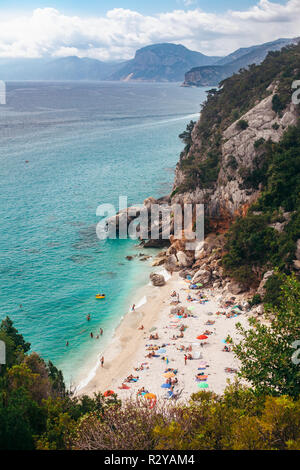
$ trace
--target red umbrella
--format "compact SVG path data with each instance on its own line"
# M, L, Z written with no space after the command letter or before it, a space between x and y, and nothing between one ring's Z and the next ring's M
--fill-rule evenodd
M205 335L201 335L197 337L197 339L202 340L204 340L208 338L209 337Z
M115 392L111 390L106 390L108 391L105 391L103 395L105 396L103 397L109 397L113 395L114 395Z

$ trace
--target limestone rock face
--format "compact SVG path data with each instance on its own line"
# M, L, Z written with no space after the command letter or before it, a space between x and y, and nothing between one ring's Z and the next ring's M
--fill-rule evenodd
M268 280L274 273L274 271L272 270L267 272L266 272L263 277L262 281L261 281L259 286L257 290L257 293L262 296L264 296L266 291L265 286L265 285Z
M201 268L195 274L192 279L192 283L202 283L203 285L208 284L211 280L211 272L208 270Z
M152 265L153 267L160 266L164 264L166 262L167 258L166 256L159 256L161 257L156 257L152 263Z
M177 258L176 258L175 254L171 254L173 255L168 256L166 261L165 263L165 267L168 271L172 272L173 271L180 271L181 269L179 265L178 264Z
M153 285L156 286L160 287L165 285L166 282L164 276L160 274L152 273L150 275L150 279Z
M194 260L192 257L188 257L186 253L183 251L179 251L178 253L177 251L177 256L178 262L181 268L188 267L192 266L194 262Z
M242 293L246 291L245 287L244 287L240 284L236 282L231 282L228 287L229 292L235 295L241 294Z
M236 215L243 215L244 211L259 197L260 189L245 185L245 178L255 170L255 162L260 156L260 149L255 147L254 143L262 138L266 141L270 139L274 142L279 142L286 128L297 123L297 110L295 105L289 104L280 118L272 109L272 99L276 91L276 84L269 89L272 93L239 118L248 122L248 127L243 130L237 125L238 121L233 122L223 133L222 153L218 178L214 187L206 188L198 187L193 190L182 193L176 193L172 198L172 203L203 203L205 207L205 213L213 218L219 218L229 222L224 228L228 228L231 221ZM205 160L206 156L198 131L199 120L191 134L192 142L188 153L182 155L181 160L176 167L173 191L185 182L185 176L181 166L182 161L192 156ZM201 256L201 249L198 249L196 257ZM233 160L235 165L230 165Z
M293 261L294 267L296 270L300 270L300 260L295 260Z

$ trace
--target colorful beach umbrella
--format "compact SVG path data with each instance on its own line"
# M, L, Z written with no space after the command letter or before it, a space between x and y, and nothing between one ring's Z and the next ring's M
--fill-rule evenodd
M198 387L202 389L208 388L210 386L206 383L204 382L202 383L198 383Z
M161 385L161 388L171 388L171 384L165 383Z
M172 372L168 372L166 373L165 373L162 375L166 378L171 378L175 376L176 375Z
M203 334L201 335L200 335L196 338L199 340L204 340L208 338L209 337Z
M113 395L114 395L115 392L111 390L106 390L108 391L105 391L103 395L105 396L103 397L109 397Z
M156 395L152 393L146 393L144 396L144 398L151 400L156 399Z

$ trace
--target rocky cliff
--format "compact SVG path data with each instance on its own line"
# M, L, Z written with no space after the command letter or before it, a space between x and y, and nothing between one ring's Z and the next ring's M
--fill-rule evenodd
M236 295L249 289L254 293L258 287L258 295L265 292L267 300L276 301L279 291L277 272L300 272L299 258L300 234L300 135L299 106L292 102L292 83L300 77L300 44L269 55L261 65L253 66L225 80L221 88L209 90L199 121L190 123L180 137L186 145L177 165L173 190L171 194L157 201L149 197L145 202L145 207L150 208L155 204L165 205L174 217L163 216L162 220L153 222L158 226L159 238L151 241L151 230L140 237L145 246L168 246L160 254L154 264L159 266L163 263L168 271L179 271L183 277L188 275L205 286L221 287ZM205 241L196 240L192 249L189 237L196 221L195 204L205 204ZM176 208L183 208L185 203L191 203L194 211L188 225L176 232L174 221ZM164 236L169 228L171 234L167 241Z
M195 154L199 155L199 162L205 161L208 151L204 149L202 158L202 151L203 145L199 131L200 121L196 124L192 132L190 149L182 157L180 162L177 166L176 170L172 201L174 203L204 203L206 207L206 215L213 219L224 219L231 220L238 214L242 214L244 209L257 199L260 192L261 186L247 184L247 179L257 168L262 157L261 148L255 143L266 141L278 142L282 136L285 129L289 126L296 125L298 118L298 108L290 102L279 116L272 108L272 101L276 91L276 84L271 84L267 90L272 93L261 101L222 131L218 175L214 184L207 188L200 185L194 189L176 193L176 189L184 185L186 177L183 162L192 158ZM248 124L244 130L238 125L242 120Z
M196 247L194 252L187 250L185 237L179 240L175 236L170 237L171 246L159 257L158 263L164 260L166 268L172 270L181 270L183 277L187 274L203 284L226 289L235 295L251 288L253 294L258 287L258 295L262 296L267 292L268 301L274 301L279 291L275 270L287 272L294 270L299 274L300 218L300 142L299 105L292 104L292 82L300 76L300 45L284 49L281 53L271 53L260 66L254 66L224 81L222 88L210 90L199 121L195 123L191 122L180 136L186 145L176 168L174 187L169 199L169 205L190 203L205 205L205 217L206 241Z

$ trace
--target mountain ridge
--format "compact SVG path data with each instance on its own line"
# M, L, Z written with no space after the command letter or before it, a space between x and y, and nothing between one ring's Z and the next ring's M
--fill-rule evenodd
M185 74L185 78L183 86L217 86L222 81L238 71L242 68L247 67L252 64L260 64L265 58L270 51L278 51L288 45L296 44L299 42L300 38L281 38L274 41L261 44L245 48L238 49L232 53L225 57L220 59L217 63L210 66L201 66L193 68Z

